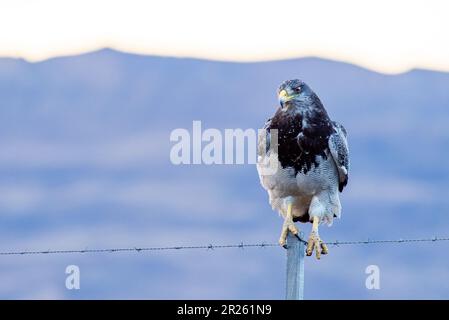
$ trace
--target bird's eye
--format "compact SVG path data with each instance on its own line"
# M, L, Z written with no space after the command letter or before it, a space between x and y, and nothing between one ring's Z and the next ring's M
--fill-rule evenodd
M298 87L294 89L296 93L297 92L300 92L301 91L301 87Z

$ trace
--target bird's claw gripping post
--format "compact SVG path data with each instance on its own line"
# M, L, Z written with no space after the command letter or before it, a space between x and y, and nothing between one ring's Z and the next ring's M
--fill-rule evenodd
M303 240L299 234L299 230L297 234L292 233L300 242L304 242L304 238ZM281 246L285 249L288 249L288 245L286 244L285 244Z
M321 254L326 255L329 251L327 246L320 238L318 234L319 217L314 216L313 221L313 225L311 234L310 234L307 246L306 253L307 256L311 256L315 249L316 257L318 260L321 258Z
M281 235L279 240L279 244L285 249L287 249L286 241L287 237L287 235L289 231L294 235L300 240L299 235L299 231L295 224L294 225L292 214L292 203L288 202L287 208L287 212L283 225Z

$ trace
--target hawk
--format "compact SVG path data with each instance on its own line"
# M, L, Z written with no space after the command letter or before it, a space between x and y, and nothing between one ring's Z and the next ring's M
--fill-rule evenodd
M267 120L263 129L259 132L257 168L262 186L268 192L269 200L273 210L277 210L284 219L281 235L279 241L280 245L285 247L286 239L288 231L298 236L298 229L294 222L312 222L312 228L308 241L306 253L309 257L315 251L317 260L323 254L328 254L328 249L325 243L319 238L318 228L321 223L332 224L334 218L339 218L341 214L341 206L339 196L348 182L349 164L349 154L346 130L342 125L330 119L322 103L318 97L307 84L299 79L284 81L277 90L280 105L273 117ZM267 163L274 164L275 170L266 170Z

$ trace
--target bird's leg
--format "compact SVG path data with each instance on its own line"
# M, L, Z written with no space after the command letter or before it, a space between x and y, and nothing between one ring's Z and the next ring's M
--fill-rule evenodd
M293 221L292 210L292 201L289 200L287 204L287 213L285 217L279 241L279 244L284 247L286 246L286 241L287 235L289 231L293 234L297 236L299 232L297 227L296 226Z
M308 243L306 251L307 256L311 256L313 251L314 250L315 250L317 259L320 259L322 253L324 255L328 253L328 249L326 244L320 239L318 232L318 228L320 220L320 218L314 215L313 220L313 224L311 233L308 240Z

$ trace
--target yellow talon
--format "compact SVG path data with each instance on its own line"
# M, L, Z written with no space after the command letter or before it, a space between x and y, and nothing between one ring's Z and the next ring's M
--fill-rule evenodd
M280 238L279 240L279 244L284 247L286 243L286 241L287 235L289 231L294 235L298 235L299 231L295 224L294 224L292 216L292 205L293 204L289 203L287 208L287 212L282 229Z
M327 246L320 238L318 234L319 218L315 216L314 218L313 216L313 222L312 231L309 237L306 252L307 256L311 256L315 249L316 257L318 260L321 258L321 254L326 255L329 251Z

